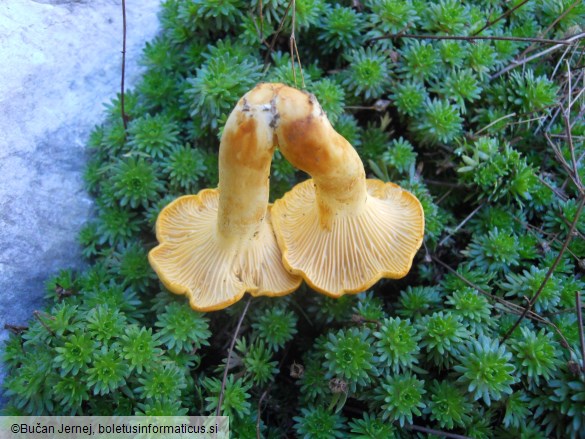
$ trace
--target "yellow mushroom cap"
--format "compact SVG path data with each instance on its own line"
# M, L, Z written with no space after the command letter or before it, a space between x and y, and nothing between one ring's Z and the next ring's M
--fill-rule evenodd
M158 218L156 226L156 236L161 244L149 252L149 261L166 288L173 293L187 295L192 308L199 311L210 311L222 309L240 300L244 293L248 292L255 296L279 296L287 294L298 288L301 279L292 275L284 269L281 260L281 253L277 245L270 222L270 209L256 236L241 245L227 246L220 242L217 232L217 215L219 200L219 191L215 189L205 189L194 195L183 196L175 200L163 209Z
M312 288L331 297L338 297L348 293L358 293L367 289L381 278L397 279L405 276L411 268L412 261L422 242L424 230L424 216L421 204L416 197L394 184L370 179L366 180L367 194L364 208L356 215L341 215L334 217L328 230L321 226L314 182L310 179L297 185L280 200L275 201L272 211L272 221L282 253L285 266L294 274L301 275Z

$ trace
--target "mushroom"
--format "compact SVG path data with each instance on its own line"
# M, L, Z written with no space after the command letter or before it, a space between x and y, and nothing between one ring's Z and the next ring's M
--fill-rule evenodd
M275 130L280 151L294 166L310 174L312 178L297 185L281 199L276 201L272 209L272 222L283 257L284 265L295 275L301 275L312 288L331 297L339 297L344 294L364 291L383 277L397 279L405 276L411 268L412 261L422 242L424 231L424 213L420 202L414 195L394 184L366 178L363 164L357 152L346 139L334 130L314 96L289 87L280 87L277 100L278 125Z
M270 166L275 148L273 126L276 110L271 103L274 93L272 85L264 84L247 93L237 104L227 120L220 143L219 158L219 184L217 189L204 189L196 195L183 196L173 201L161 211L156 223L156 236L160 244L149 252L149 261L164 285L173 293L187 295L192 308L199 311L209 311L222 309L236 302L247 292L253 295L282 296L298 288L302 279L289 273L282 264L282 257L274 235L270 219L270 207L268 203Z

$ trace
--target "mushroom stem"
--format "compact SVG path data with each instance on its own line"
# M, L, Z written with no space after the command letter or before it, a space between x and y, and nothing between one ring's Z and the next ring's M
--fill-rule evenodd
M204 189L197 194L180 197L164 208L157 219L156 234L160 244L149 252L149 261L163 283L171 292L187 295L193 309L204 311L222 309L239 300L247 292L254 296L279 296L293 292L302 280L285 269L271 222L271 207L268 203L270 166L276 145L274 130L276 111L274 104L275 85L261 84L244 96L238 103L227 120L220 144L219 159L219 189Z
M269 126L271 118L269 112L251 112L247 99L252 91L238 102L236 107L227 120L220 145L219 156L219 200L217 226L219 235L226 245L252 239L257 235L266 216L269 196L269 179L271 162L275 147L272 130Z
M334 130L324 112L313 95L309 95L291 88L284 88L279 92L277 105L280 122L276 130L279 148L287 160L296 167L310 174L314 181L321 228L329 229L335 216L351 216L361 214L368 198L364 166L358 154L348 141Z

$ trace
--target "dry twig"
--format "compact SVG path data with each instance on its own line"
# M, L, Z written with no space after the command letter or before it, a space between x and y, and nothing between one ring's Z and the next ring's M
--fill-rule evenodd
M569 245L572 240L574 231L581 214L583 208L585 204L585 197L582 196L576 211L574 219L569 230L568 235L564 243L555 260L547 272L540 286L514 325L507 331L502 340L502 342L508 339L515 330L530 311L538 299L562 258Z
M494 24L510 15L529 1L530 0L524 0L511 9L500 15L499 17L492 21L488 21L480 30L476 31L473 35L475 36L479 34Z
M121 94L120 101L121 111L121 115L123 123L125 136L126 136L127 130L128 118L125 112L125 75L126 53L126 33L127 29L126 14L126 9L125 0L122 0L122 7L123 29L123 36L122 59L121 84Z
M539 34L539 37L543 37L549 33L552 28L558 23L575 7L583 0L577 0L572 4L551 23L543 32ZM516 59L521 59L533 50L536 45L537 44L533 43L525 49Z
M582 307L580 295L580 291L575 291L576 305L576 309L578 320L579 336L580 340L581 354L582 364L581 368L582 372L585 372L585 337L583 325L582 311Z
M574 44L573 42L575 37L565 40L559 40L538 38L518 37L494 36L464 36L442 35L427 35L405 34L390 34L372 38L368 41L376 41L386 39L406 38L436 40L458 40L473 43L477 40L486 40L528 42L534 42L544 44L551 44L559 46L570 46Z
M508 312L519 315L525 313L526 309L521 306L489 293L484 290L470 281L448 265L441 260L434 256L433 255L432 259L451 273L481 294L502 305L506 308ZM572 356L573 352L568 342L560 330L555 324L531 310L526 313L526 317L549 326L555 331L561 340L563 347L567 348Z
M276 41L283 29L286 18L290 9L293 4L293 0L290 0L284 13L282 18L279 23L279 25L272 39L264 60L264 69L266 70L268 66L270 57L274 49Z
M220 393L218 399L218 404L216 410L216 416L220 416L221 409L227 378L231 357L235 344L238 335L244 318L247 313L251 300L252 296L249 296L244 309L241 314L239 319L231 341L228 353L226 364L224 371Z
M452 439L472 439L470 437L453 433L447 432L420 426L412 424L406 424L405 427L407 429L424 433L431 435L434 435Z
M565 40L557 41L557 44L542 51L534 55L527 58L522 59L513 63L509 65L490 77L490 80L496 79L511 70L543 56L557 50L562 47L566 45L572 45L580 40L585 37L585 31L576 35ZM547 40L537 39L540 43ZM551 41L556 41L554 40L548 40Z

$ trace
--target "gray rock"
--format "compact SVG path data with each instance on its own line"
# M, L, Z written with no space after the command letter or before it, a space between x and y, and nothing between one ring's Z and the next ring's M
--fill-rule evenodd
M0 7L0 325L0 342L8 337L4 324L24 325L31 317L33 310L43 308L44 283L52 275L65 268L79 268L84 264L77 241L77 234L92 212L92 200L84 190L83 175L86 157L85 145L92 127L103 119L103 105L114 97L120 88L122 33L121 0L2 0ZM158 28L158 12L160 0L127 0L127 83L130 87L142 71L138 61L145 42L153 38Z

